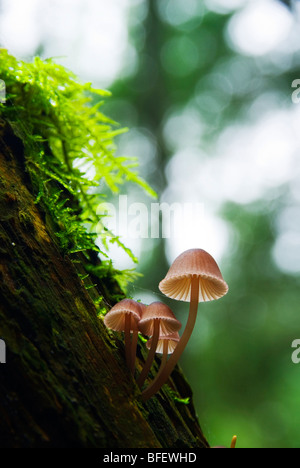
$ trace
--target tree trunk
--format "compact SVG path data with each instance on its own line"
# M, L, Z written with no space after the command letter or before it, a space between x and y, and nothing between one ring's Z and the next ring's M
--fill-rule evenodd
M172 378L159 394L143 404L140 400L140 392L126 367L123 340L122 336L107 331L101 318L97 317L96 309L90 293L85 287L78 275L78 264L60 251L44 212L34 201L29 178L25 171L23 145L8 123L2 121L0 127L0 338L5 346L6 356L0 363L0 446L8 448L38 447L117 448L181 448L208 447L196 417L192 401L185 405L173 398L170 388L183 398L191 397L191 391L178 366L172 374ZM146 354L146 348L139 342L137 366L138 373ZM98 283L98 288L109 304L109 296L104 295L106 285ZM160 363L157 357L156 366Z

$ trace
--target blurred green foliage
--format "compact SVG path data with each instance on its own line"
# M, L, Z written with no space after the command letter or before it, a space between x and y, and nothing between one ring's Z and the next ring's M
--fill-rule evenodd
M298 312L300 299L299 276L281 272L275 263L272 252L277 235L276 220L282 209L288 207L290 202L288 185L283 185L250 205L225 202L220 214L230 227L231 235L227 252L220 267L230 287L229 294L220 301L200 305L197 327L181 362L192 387L200 421L211 445L229 445L233 434L238 434L237 447L300 447L300 367L291 362L291 342L300 336ZM112 116L119 115L125 125L147 129L156 141L156 155L144 170L144 176L161 196L167 185L165 170L175 151L167 144L162 128L172 111L190 106L197 111L205 123L205 129L199 141L199 147L209 147L221 131L232 123L244 123L254 118L249 109L254 100L265 94L275 96L280 107L290 105L290 84L300 73L300 60L296 52L286 67L265 58L242 55L228 45L226 29L232 14L219 14L205 8L202 2L155 1L139 2L132 9L131 40L137 49L138 60L135 72L114 84L112 91L114 97L107 112ZM145 277L138 281L134 292L137 296L144 291L154 295L158 293L158 284L168 269L164 240L156 240L149 252L143 253L140 268ZM185 323L186 305L172 302L165 299Z

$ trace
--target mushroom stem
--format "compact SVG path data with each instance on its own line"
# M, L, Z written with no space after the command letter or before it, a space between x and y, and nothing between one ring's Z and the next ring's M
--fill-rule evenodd
M164 367L167 361L168 353L168 340L164 340L163 345L163 355L161 361L160 368L158 373L157 375L158 377Z
M131 327L131 314L127 313L125 315L125 346L126 362L129 369L131 370L131 333L130 335Z
M153 329L153 333L151 347L148 354L147 359L142 370L137 382L138 385L141 389L147 376L149 372L154 359L155 354L159 338L160 323L160 319L154 319Z
M134 374L136 358L136 353L138 337L138 328L136 324L134 322L134 327L132 336L131 349L131 373Z
M159 378L167 362L168 354L168 344L167 340L164 340L163 347L163 355L161 361L159 370L154 380L152 381L151 386L152 387ZM150 387L149 385L148 389Z
M235 434L232 439L230 448L236 448L237 437Z
M181 338L172 354L157 378L142 392L142 397L143 401L145 401L152 397L161 387L167 380L172 372L184 350L189 340L195 325L197 314L199 299L199 280L196 275L191 278L191 290L190 307L188 320L184 331Z

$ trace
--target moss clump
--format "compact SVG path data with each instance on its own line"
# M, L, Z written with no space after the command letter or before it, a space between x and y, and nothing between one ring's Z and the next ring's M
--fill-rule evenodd
M97 206L105 200L101 184L115 194L126 181L137 185L154 197L154 192L138 175L135 169L137 165L135 159L116 156L115 138L126 130L122 128L102 113L103 98L109 96L109 92L92 88L91 83L83 84L69 71L50 60L43 61L37 57L30 63L18 60L5 50L0 49L0 78L4 81L6 88L6 103L0 103L0 114L4 120L8 120L23 141L25 149L25 170L29 176L37 204L42 205L60 247L67 254L92 251L99 253L102 261L98 273L116 277L123 286L132 278L128 272L123 273L113 270L109 258L109 243L116 243L124 249L132 259L136 261L132 253L115 234L105 229L96 215ZM96 246L96 239L102 242ZM93 275L98 274L94 268Z

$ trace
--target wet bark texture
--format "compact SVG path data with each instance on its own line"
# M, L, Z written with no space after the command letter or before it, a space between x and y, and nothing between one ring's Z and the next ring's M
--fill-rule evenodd
M78 275L79 263L74 263L74 258L62 255L44 212L34 201L29 178L25 170L23 145L8 123L0 121L0 338L6 342L6 363L0 364L0 446L14 448L30 447L125 448L175 448L208 447L196 417L192 401L187 405L175 401L170 395L169 389L165 386L161 392L144 404L139 400L140 392L127 370L122 336L108 332L97 314L91 295ZM191 397L191 389L177 366L168 384L170 388L179 393L182 398ZM109 288L118 288L115 284L107 285L98 283L98 288L109 304ZM141 364L147 354L145 348L139 343L137 367L137 374L141 369Z

